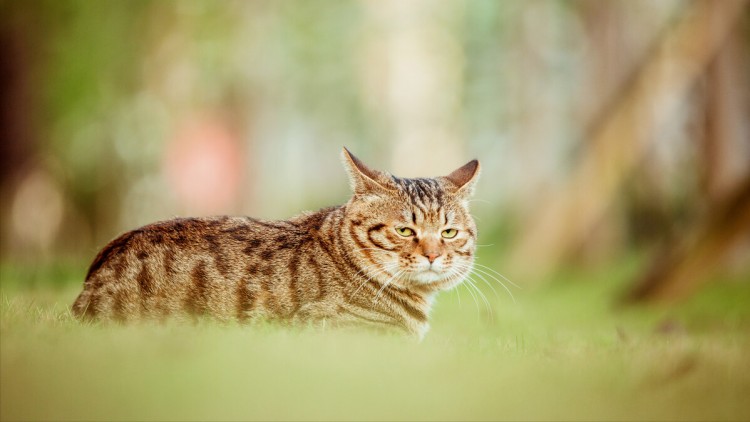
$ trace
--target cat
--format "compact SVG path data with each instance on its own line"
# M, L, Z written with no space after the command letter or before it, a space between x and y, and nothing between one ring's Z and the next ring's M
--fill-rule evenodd
M436 293L457 287L471 271L476 247L477 228L469 212L468 203L480 172L480 163L474 159L445 177L406 179L369 168L344 147L341 155L354 194L346 204L305 213L288 220L269 221L245 217L178 218L145 226L119 236L100 251L89 268L82 291L72 306L72 313L82 319L99 319L125 322L138 319L195 318L205 315L221 321L250 322L260 320L272 320L298 324L327 325L366 325L403 330L421 339L429 329L428 316Z

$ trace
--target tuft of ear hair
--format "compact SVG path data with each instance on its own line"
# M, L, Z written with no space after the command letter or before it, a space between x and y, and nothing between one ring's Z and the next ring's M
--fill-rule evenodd
M478 160L475 159L468 162L468 163L443 178L449 181L455 188L455 194L467 198L473 194L474 188L479 176L481 167Z
M355 195L361 195L382 193L386 193L395 189L388 175L384 173L370 168L354 155L344 146L341 156L345 168L349 176L350 185Z

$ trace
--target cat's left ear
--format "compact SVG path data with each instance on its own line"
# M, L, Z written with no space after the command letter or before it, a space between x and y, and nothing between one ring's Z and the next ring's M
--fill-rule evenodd
M370 168L350 152L344 147L342 151L342 161L349 175L350 183L355 195L382 194L391 192L395 189L389 177L384 173Z
M473 194L475 185L479 177L480 171L480 166L479 161L475 159L469 162L463 166L444 177L455 189L454 194L464 198L468 198Z

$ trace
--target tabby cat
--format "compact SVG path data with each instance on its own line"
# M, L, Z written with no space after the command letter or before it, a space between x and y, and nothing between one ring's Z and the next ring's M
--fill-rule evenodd
M428 316L435 293L459 285L472 268L477 229L468 209L468 202L479 173L479 161L473 160L445 177L407 179L370 169L344 147L342 157L354 194L346 204L300 215L285 221L268 221L244 217L180 218L152 224L123 234L104 247L91 264L81 293L71 308L79 318L127 321L139 319L196 318L205 315L224 321L276 320L293 323L338 325L361 324L399 328L422 338L429 328Z

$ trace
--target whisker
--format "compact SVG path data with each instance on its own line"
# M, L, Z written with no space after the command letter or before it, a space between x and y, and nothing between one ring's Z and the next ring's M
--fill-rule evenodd
M352 297L356 295L363 286L368 282L375 279L375 277L382 274L386 274L391 275L390 272L398 267L398 264L392 264L381 266L376 265L378 264L373 264L360 270L355 276L355 278L361 274L363 277L363 281L359 285L352 295ZM376 267L374 272L369 275L363 273L369 270L374 267Z
M492 314L491 306L485 295L481 291L470 277L467 277L465 281L467 282L467 286L470 286L483 301L488 312ZM477 314L480 321L481 321L481 312L477 303Z
M516 302L514 296L505 284L491 274L481 269L476 267L472 267L471 264L461 263L455 263L458 267L468 271L467 277L474 274L481 278L492 287L488 280L484 279L483 275L484 276L488 277L497 282L503 287L510 296L515 304Z
M475 262L474 265L485 269L499 276L512 285L517 288L522 289L522 287L516 284L502 274L490 267L485 265L479 264Z
M459 290L460 290L458 284L455 289L454 289L457 295L458 300L459 308L461 307L461 298ZM458 277L458 274L455 274L451 276L454 277Z
M475 303L475 306L477 311L477 315L479 315L479 306L477 298L475 294L471 288L471 284L469 283L462 283L462 285L465 285L467 290L471 296ZM464 277L464 282L468 281L468 279Z
M374 263L364 267L354 275L357 277L360 275L364 275L365 271L369 271L373 268L376 268L377 271L372 274L377 274L383 270L391 271L393 269L397 268L398 264L394 263L390 263L380 264Z
M499 299L499 295L494 287L483 275L478 272L477 273L475 267L470 270L473 271L469 274L474 274L478 276L487 286L489 286L495 295L496 299Z
M469 279L471 283L476 290L478 294L483 300L486 306L490 312L491 314L491 309L492 307L485 295L479 288L476 284L476 280L473 279L469 277Z
M369 250L373 250L385 253L394 253L394 252L382 249L383 248L357 248L358 251Z
M516 302L514 296L508 287L500 280L495 277L491 274L479 268L475 267L474 268L470 268L470 271L475 273L478 275L482 274L486 276L499 283L506 291L510 296L515 304Z
M379 302L382 293L387 287L390 283L406 271L403 269L401 269L392 277L385 283L383 284L377 293L374 298L374 304L380 303Z
M402 274L405 270L401 269L400 269L390 277L381 287L376 294L375 298L377 299L388 285L394 280Z
M456 280L462 281L463 275L454 268L450 268L445 277L443 281L446 285L450 285ZM461 307L461 296L459 290L460 282L459 283L450 287L449 290L455 291L457 296L459 307Z

